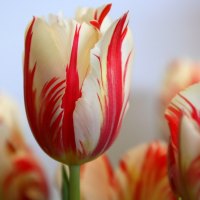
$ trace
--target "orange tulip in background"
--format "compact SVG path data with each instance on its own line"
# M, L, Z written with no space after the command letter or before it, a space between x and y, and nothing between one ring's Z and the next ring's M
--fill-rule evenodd
M19 114L16 106L9 98L5 96L0 94L0 158L0 199L5 200L49 200L49 191L47 181L45 177L44 173L38 161L31 150L28 147L22 135L18 120Z

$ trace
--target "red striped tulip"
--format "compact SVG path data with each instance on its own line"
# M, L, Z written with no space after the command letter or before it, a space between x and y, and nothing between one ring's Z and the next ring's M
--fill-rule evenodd
M0 95L0 199L7 200L48 200L48 188L46 179L44 173L39 164L37 160L33 154L27 146L21 133L18 121L18 117L19 117L16 105L8 98L6 96Z
M138 200L175 200L172 192L170 187L167 175L167 147L164 143L158 142L154 142L152 143L139 146L128 152L123 157L120 162L120 166L118 170L117 175L119 182L121 186L121 190L120 199L127 200L133 200L131 199Z
M169 135L169 131L168 126L164 118L163 113L167 106L175 95L182 90L191 85L200 81L200 63L194 62L187 60L179 60L172 62L167 69L164 79L160 95L160 102L161 106L160 111L161 118L160 116L162 129L161 131L167 136L168 139Z
M131 57L132 53L132 44L131 35L128 28L127 13L107 27L108 23L103 23L110 9L111 5L107 5L97 9L89 9L91 12L85 12L85 9L80 10L80 14L77 14L77 20L66 20L58 16L51 16L49 21L39 17L34 17L27 31L25 41L24 72L24 87L25 105L29 123L33 133L37 141L41 147L48 155L57 160L70 165L80 164L95 158L107 150L111 145L115 139L119 131L123 117L128 105Z
M171 133L171 136L169 148L169 176L171 183L173 189L177 196L181 196L183 200L196 200L200 199L200 135L200 106L199 102L200 96L200 84L196 84L191 86L185 90L180 92L171 102L168 107L166 111L166 117L168 121Z

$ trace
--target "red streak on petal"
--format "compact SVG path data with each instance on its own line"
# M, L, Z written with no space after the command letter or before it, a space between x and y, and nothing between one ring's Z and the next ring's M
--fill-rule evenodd
M130 185L131 183L131 174L130 176L129 171L126 161L128 160L123 159L125 160L120 160L119 166L121 171L122 171L127 180ZM130 159L128 157L125 159Z
M7 149L9 153L13 154L16 153L17 149L16 148L11 141L7 141L6 145L6 149Z
M60 121L62 118L63 111L62 110L58 110L60 107L57 101L61 101L63 91L65 87L64 88L65 81L63 80L58 80L58 78L52 78L50 81L45 84L42 90L40 98L40 103L39 118L38 122L39 132L38 136L36 138L38 141L41 147L49 154L54 157L56 154L60 154L61 153L63 149L61 144L60 143L60 136L61 132L60 128L61 126ZM52 144L54 144L53 148Z
M162 147L158 142L155 142L150 145L147 150L144 158L142 167L138 182L137 181L133 199L153 199L153 198L155 194L154 192L156 192L156 199L174 199L174 197L172 197L172 191L170 190L170 186L168 182L167 175L167 148Z
M96 28L100 30L102 24L104 19L107 15L109 12L111 8L112 4L107 4L104 8L100 14L99 18L97 15L98 14L97 12L98 10L95 11L94 16L94 20L91 20L90 23L91 24Z
M90 24L94 26L95 28L100 29L100 27L99 22L95 20L92 20L91 19Z
M127 71L128 66L132 52L130 52L127 58L125 65L124 73L123 78L123 83L125 84L126 77Z
M97 20L97 9L94 14L94 19Z
M124 37L123 30L125 22L126 22L127 14L125 14L119 21L116 26L108 48L107 61L107 80L108 92L108 96L105 100L105 115L103 125L101 131L101 135L97 146L94 152L93 153L94 155L98 155L102 150L105 151L112 143L116 137L121 124L120 120L123 118L121 116L124 98L123 76L122 67L122 59L121 50Z
M100 27L104 19L109 12L111 8L112 4L108 4L108 6L107 4L101 13L98 20L99 24Z
M110 185L113 186L114 186L115 182L114 184L114 174L112 166L107 156L104 155L102 158L104 163L107 170L106 169L108 177Z
M37 133L36 117L35 108L35 98L36 92L33 88L33 81L36 68L36 63L32 70L29 69L30 51L31 47L32 35L32 31L35 20L35 18L34 17L28 30L25 41L25 47L24 66L24 99L27 116L29 124L33 132L33 133Z
M63 120L63 125L62 130L63 136L62 136L64 147L66 151L70 151L76 152L75 134L74 131L73 114L75 107L76 102L81 96L81 90L79 87L79 77L77 69L77 58L78 50L79 34L81 26L79 27L77 26L75 31L74 40L73 42L71 54L69 66L66 69L66 86L65 93L62 100L62 107L64 111Z
M179 130L180 128L180 121L182 117L183 114L181 110L176 107L176 105L172 104L168 107L168 109L170 112L170 114L166 114L165 117L167 119L169 126L171 134L171 139L176 147L178 147Z
M36 107L36 91L33 87L34 78L36 69L36 63L32 69L29 65L31 46L33 26L36 18L34 18L29 28L26 36L25 45L24 69L24 97L27 116L29 124L36 139L40 145L49 155L54 156L56 148L60 152L61 151L59 143L54 141L56 133L58 133L60 129L59 126L58 119L62 119L59 114L56 120L56 117L53 122L52 117L53 119L54 115L59 108L55 106L60 97L61 99L61 93L64 88L63 85L66 81L60 80L55 77L45 84L42 90L39 101L40 101L40 108L37 114ZM58 146L55 148L52 148L52 143Z
M168 175L170 184L173 191L177 196L179 196L180 188L180 183L179 179L180 175L180 170L178 164L178 157L177 153L178 155L177 149L173 143L172 141L171 141L168 147L168 164L167 162L168 168Z
M186 101L187 104L188 102L188 104L191 108L192 110L191 115L192 117L196 122L200 127L200 113L199 112L195 107L188 99L183 96L184 95L179 94L180 97Z

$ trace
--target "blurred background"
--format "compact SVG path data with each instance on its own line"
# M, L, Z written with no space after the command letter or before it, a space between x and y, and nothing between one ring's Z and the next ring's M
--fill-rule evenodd
M117 140L109 151L109 154L114 164L116 164L119 156L129 148L137 144L157 138L163 137L161 131L158 127L158 98L166 68L174 59L181 58L198 61L200 57L200 0L170 0L166 1L148 0L124 0L122 1L112 0L113 6L110 15L114 20L119 17L129 9L130 15L130 26L132 30L134 38L134 60L132 72L132 87L130 107L123 124L121 132ZM17 101L20 107L21 113L21 125L24 131L27 141L39 157L44 168L53 187L53 180L57 163L43 153L35 141L31 133L26 119L24 107L23 95L22 61L24 45L24 33L27 25L33 16L46 16L50 13L56 13L63 11L64 15L70 18L73 18L76 8L80 6L84 6L97 7L108 2L103 0L99 1L79 0L75 1L59 0L55 1L51 0L17 1L13 1L9 0L5 1L0 0L1 9L0 16L0 91L9 95ZM52 192L52 200L58 199L55 189Z

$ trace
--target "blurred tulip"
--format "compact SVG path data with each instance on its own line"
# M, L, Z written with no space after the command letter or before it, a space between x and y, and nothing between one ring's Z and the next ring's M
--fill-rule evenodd
M172 62L168 69L167 70L165 75L164 80L163 86L161 92L161 99L162 105L163 103L165 107L169 104L173 97L179 92L189 86L200 81L200 63L194 62L187 60L177 60L173 62Z
M0 155L5 146L8 142L14 147L17 148L24 148L25 143L24 140L24 139L21 133L22 133L19 121L19 116L20 116L17 105L8 97L4 95L0 94L0 138L1 136L0 143Z
M131 150L124 155L120 162L120 166L117 172L118 179L121 186L121 190L120 199L127 200L170 200L175 200L172 192L170 187L167 175L167 146L163 143L157 141L152 143L148 144L141 145Z
M119 200L119 185L115 178L115 173L108 159L105 155L104 155L91 162L87 163L82 166L81 167L81 192L82 200L92 200L90 199L97 200Z
M180 92L171 102L168 107L166 111L166 118L168 121L171 133L170 143L169 148L169 176L171 183L173 189L177 196L181 196L183 200L200 200L200 100L200 84L196 84L189 87L185 90Z
M7 96L0 95L0 200L48 200L48 188L46 180L44 173L39 164L37 160L31 151L27 146L21 133L18 120L19 116L18 110L16 105Z
M172 62L167 69L163 82L160 94L160 121L161 131L167 138L168 139L170 134L169 133L168 125L164 119L164 117L163 113L167 106L175 95L182 90L191 85L200 81L200 63L196 62L197 63L187 60L177 60L173 62Z
M163 200L175 200L175 197L170 187L170 186L167 174L167 145L162 142L157 141L147 144L141 145L127 152L121 159L119 167L115 171L109 162L108 158L104 155L95 160L92 161L81 166L81 194L82 200L91 200L89 199L98 200L102 199L105 200ZM59 188L61 188L61 180L59 180ZM61 175L57 176L61 178Z
M28 120L33 133L37 141L43 150L51 157L66 164L75 165L80 164L93 159L107 150L113 142L118 134L124 114L127 108L128 102L130 83L130 69L132 53L132 39L131 34L127 26L128 24L127 13L111 24L104 21L111 7L111 4L95 9L79 9L76 20L68 20L64 19L60 16L51 16L48 21L39 17L34 18L28 28L25 40L24 73L24 88L25 104Z

